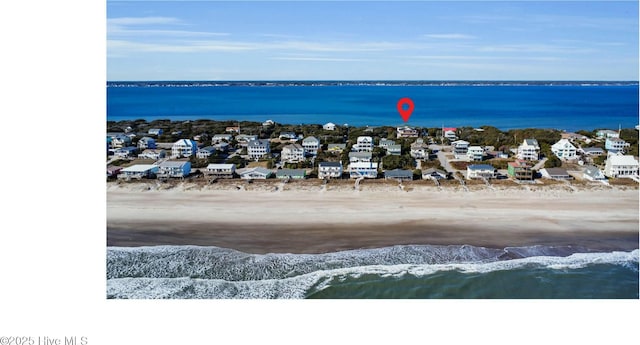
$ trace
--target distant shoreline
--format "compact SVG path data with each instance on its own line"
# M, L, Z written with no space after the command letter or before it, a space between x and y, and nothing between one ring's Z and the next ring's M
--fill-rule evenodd
M142 87L173 86L192 86L196 87L211 86L639 86L639 81L595 81L591 80L577 81L556 81L542 80L538 81L514 80L402 80L241 80L217 81L195 80L159 80L157 81L107 81L107 87L129 87L133 86Z

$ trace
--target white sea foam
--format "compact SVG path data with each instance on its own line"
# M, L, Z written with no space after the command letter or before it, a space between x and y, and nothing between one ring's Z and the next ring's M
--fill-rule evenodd
M146 277L130 278L113 278L107 280L107 297L112 298L275 298L304 298L310 289L318 291L330 286L332 281L342 281L348 278L357 278L367 275L376 275L382 277L400 277L409 274L418 278L445 271L457 271L464 274L523 269L544 269L571 270L599 264L630 266L637 267L640 253L637 249L629 252L593 253L575 253L566 257L550 256L539 256L508 260L473 263L407 264L358 266L315 271L287 278L238 281L229 281L222 279L204 279L183 277L171 278L150 278Z

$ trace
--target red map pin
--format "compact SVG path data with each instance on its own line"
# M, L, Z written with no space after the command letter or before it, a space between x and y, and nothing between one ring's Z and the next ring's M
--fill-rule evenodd
M414 109L414 105L413 101L409 98L405 97L400 99L397 104L397 109L403 119L404 123L408 121ZM405 110L403 106L405 105L406 104L408 105L408 109Z

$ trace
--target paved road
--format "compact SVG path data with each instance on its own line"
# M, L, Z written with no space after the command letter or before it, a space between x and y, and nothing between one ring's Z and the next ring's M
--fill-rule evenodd
M434 149L439 151L437 153L438 161L439 159L441 166L446 170L444 171L454 173L458 170L452 167L449 163L445 155L445 152L442 151L443 146L437 145L429 145L429 149L434 150Z
M535 165L534 165L532 169L538 171L542 168L543 168L545 163L547 160L547 158L546 157L541 160Z

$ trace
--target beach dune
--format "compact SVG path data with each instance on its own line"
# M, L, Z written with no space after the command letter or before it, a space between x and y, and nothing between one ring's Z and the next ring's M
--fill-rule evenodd
M297 188L275 183L242 188L223 188L214 185L196 186L182 183L164 190L153 183L111 184L107 185L107 246L186 245L218 246L254 253L284 252L291 253L319 253L350 249L379 247L404 244L456 245L461 244L500 248L509 246L552 245L570 245L602 250L626 250L638 248L638 190L634 188L589 188L573 191L552 186L532 190L515 187L472 190L468 192L455 188L439 189L433 186L419 185L407 192L393 185L364 186L359 192L347 187L323 190L315 184Z

